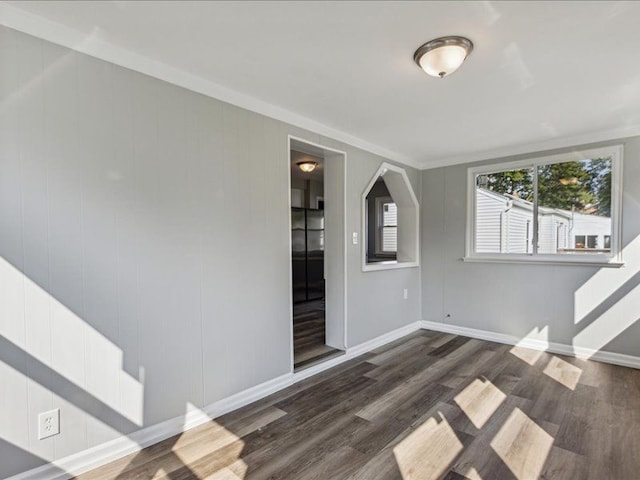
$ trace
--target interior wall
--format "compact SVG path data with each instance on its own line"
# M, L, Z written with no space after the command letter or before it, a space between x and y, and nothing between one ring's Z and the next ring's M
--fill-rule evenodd
M214 402L235 393L290 372L290 327L288 134L347 152L347 346L353 346L419 319L418 268L362 273L359 246L350 244L352 231L361 234L360 199L368 181L385 159L307 131L2 27L0 31L0 410L0 478L70 455ZM36 414L54 408L61 409L61 434L38 441ZM416 191L420 191L418 171L406 168ZM402 289L409 288L409 300L403 300Z
M325 344L340 350L345 350L345 287L346 281L344 273L345 257L345 212L344 208L345 188L345 178L346 172L344 155L327 151L325 155L324 170L327 196L324 213L324 223L325 227L324 236L325 245L324 256L325 296Z
M624 144L622 231L623 258L626 266L618 269L587 266L481 263L464 262L467 209L467 164L422 171L422 307L425 320L499 333L523 338L528 336L585 349L640 356L640 227L640 136L607 144ZM561 150L486 161L481 163L493 164L504 161L535 157L563 151ZM588 148L606 145L601 143L584 147Z
M420 310L420 271L418 267L362 272L362 245L352 245L352 232L358 232L358 242L366 241L365 232L362 232L362 196L366 188L382 163L389 160L347 146L347 239L348 243L347 254L347 310L347 346L351 347L392 330L408 324L421 317ZM415 193L421 191L421 173L413 168L404 167ZM403 289L407 289L408 299L403 298Z

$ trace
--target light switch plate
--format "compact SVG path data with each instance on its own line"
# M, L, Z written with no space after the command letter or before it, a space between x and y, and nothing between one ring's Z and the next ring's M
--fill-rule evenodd
M358 233L353 231L352 238L353 245L357 245L358 243Z

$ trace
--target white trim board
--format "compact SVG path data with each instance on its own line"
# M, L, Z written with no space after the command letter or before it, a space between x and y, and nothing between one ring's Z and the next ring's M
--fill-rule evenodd
M348 264L347 217L347 157L347 152L320 144L294 135L290 134L287 137L287 171L289 212L292 208L291 187L291 149L299 148L304 151L304 147L310 147L321 150L325 162L332 161L327 159L327 153L342 157L342 175L343 179L342 186L342 196L341 200L343 205L341 211L343 218L342 226L343 230L342 253L343 257L342 272L344 285L342 293L343 297L342 322L343 332L342 345L329 345L340 350L346 351L348 344ZM295 359L293 325L293 295L292 260L291 215L288 215L289 250L289 284L290 336L290 358L291 372L295 372ZM327 187L327 181L325 178L324 183L325 194ZM325 275L326 273L326 254L325 256Z
M361 270L364 272L394 269L418 267L420 259L420 205L412 185L404 168L393 165L387 162L382 162L380 166L367 185L361 196L361 245L360 249L361 261ZM367 263L368 226L367 203L367 196L379 178L384 176L389 170L399 174L403 181L402 183L409 194L409 198L415 210L415 215L412 216L415 223L411 225L412 222L404 222L410 224L403 227L398 227L398 233L403 229L411 230L415 228L412 245L411 252L414 260ZM401 246L408 242L401 240L409 238L398 235L399 253L402 251ZM387 182L387 187L391 186L390 194L393 196L393 185ZM398 205L403 206L398 197L395 200ZM399 193L396 187L396 193Z
M5 3L0 3L0 24L13 29L85 54L150 76L187 89L281 121L348 144L374 154L382 156L419 170L422 166L414 159L370 142L307 117L244 93L232 89L117 46L100 39L97 34L87 35L79 31Z
M97 33L88 36L79 31L37 15L25 11L15 6L0 2L0 24L13 29L76 51L153 77L190 90L317 133L420 170L430 169L529 153L625 138L640 135L640 125L635 124L613 129L579 133L575 135L541 140L520 145L494 148L479 152L465 153L458 155L448 155L429 161L409 157L278 106L207 80L187 72L116 46L101 39Z
M640 357L612 352L597 350L565 344L545 341L537 339L520 338L515 336L483 330L424 320L420 323L422 329L454 334L484 340L511 345L517 345L522 347L545 351L578 358L582 359L591 360L622 366L640 369Z
M190 90L314 132L417 169L423 170L493 159L579 145L613 140L640 135L640 125L636 124L613 129L579 133L575 135L541 140L521 145L493 148L481 152L465 153L458 155L447 155L429 162L396 152L353 135L278 106L194 75L119 47L100 39L97 33L88 36L79 31L37 15L25 11L15 6L0 2L0 24L13 29L99 59L133 70Z
M118 459L190 429L284 389L296 383L400 338L421 329L421 322L417 321L387 333L348 349L345 354L328 360L320 364L295 373L288 373L275 378L213 403L200 410L193 410L185 414L102 444L33 469L10 477L4 480L66 480Z
M542 153L552 150L570 148L577 146L597 144L606 142L619 141L623 139L640 135L640 125L636 124L618 128L581 133L576 135L549 139L515 146L500 147L480 152L450 156L446 156L441 159L422 163L421 169L426 170L456 165L494 160L498 162L506 158L534 153Z

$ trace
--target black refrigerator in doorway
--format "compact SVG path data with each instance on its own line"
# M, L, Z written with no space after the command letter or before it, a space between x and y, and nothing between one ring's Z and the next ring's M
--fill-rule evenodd
M292 268L293 302L297 303L324 298L325 291L324 280L324 211L320 210L300 208L292 208L291 215L292 235Z

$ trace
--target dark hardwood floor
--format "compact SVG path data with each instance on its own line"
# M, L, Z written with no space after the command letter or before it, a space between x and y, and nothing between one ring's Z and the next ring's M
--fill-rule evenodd
M325 328L325 300L321 299L302 303L294 304L293 309L294 360L294 368L297 370L342 353L341 351L326 345Z
M446 334L421 331L299 383L248 406L80 477L84 480L93 479L317 479L382 480L386 479L581 480L632 480L640 478L640 370L631 369Z

